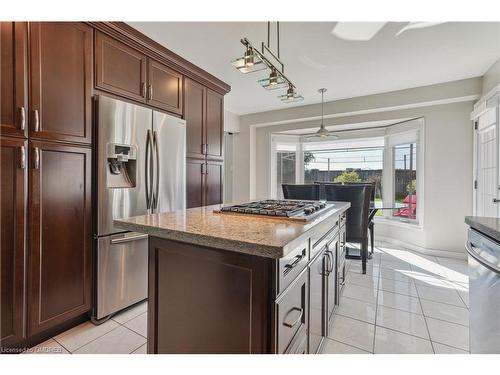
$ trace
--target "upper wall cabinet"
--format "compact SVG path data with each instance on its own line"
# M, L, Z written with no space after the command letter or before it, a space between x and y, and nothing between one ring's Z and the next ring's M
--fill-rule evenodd
M146 60L146 56L120 42L97 31L96 38L95 62L96 80L96 87L131 99L145 103L146 101L146 73L147 67Z
M91 143L91 102L92 80L92 28L81 23L57 22L30 23L30 135L34 138L72 142Z
M96 87L109 92L177 114L182 114L183 96L182 92L183 84L183 76L165 65L153 59L102 33L98 32L96 36L95 68L96 72Z
M182 114L182 106L183 102L182 91L182 75L162 64L152 59L148 59L148 103L153 106L178 114Z
M27 24L22 22L0 22L0 64L1 68L0 87L0 135L27 136L27 131L27 79Z
M216 160L222 160L223 154L223 96L205 87L190 79L185 78L184 91L185 102L184 117L186 121L187 133L187 156L195 158L205 158Z

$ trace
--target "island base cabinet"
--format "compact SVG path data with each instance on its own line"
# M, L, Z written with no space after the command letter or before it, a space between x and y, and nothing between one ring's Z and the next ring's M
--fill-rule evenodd
M150 237L149 248L148 353L173 354L189 353L194 354L238 353L243 354L269 352L268 321L270 310L268 287L271 268L271 260L265 258L207 248L154 237Z

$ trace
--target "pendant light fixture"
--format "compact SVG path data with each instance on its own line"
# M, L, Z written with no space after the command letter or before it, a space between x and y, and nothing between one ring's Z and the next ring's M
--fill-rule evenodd
M278 96L282 102L288 103L300 101L305 99L297 93L296 88L292 81L285 76L284 71L284 65L280 59L280 50L279 45L280 41L279 30L279 22L276 22L276 54L270 50L270 21L267 24L267 44L261 41L261 50L256 49L247 38L243 38L240 42L245 46L245 51L244 56L231 61L231 64L237 68L241 72L245 74L266 69L270 70L268 77L258 80L258 83L264 88L268 90L287 89L286 94Z
M322 88L317 91L322 94L321 95L321 121L320 128L314 133L308 136L307 139L311 140L316 139L316 140L325 139L329 139L331 140L338 139L338 136L327 130L324 124L324 94L327 90L326 88Z

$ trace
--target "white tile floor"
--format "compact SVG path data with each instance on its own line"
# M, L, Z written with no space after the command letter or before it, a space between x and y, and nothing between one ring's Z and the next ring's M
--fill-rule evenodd
M369 261L366 275L361 274L360 261L348 261L348 270L344 295L341 301L341 305L335 312L330 333L323 346L323 354L390 353L441 354L468 353L468 318L469 320L467 262L463 260L427 256L390 245L378 244L373 259Z
M453 353L468 353L468 282L466 261L426 256L403 249L380 244L376 248L373 259L369 261L367 274L362 276L360 261L348 261L348 272L341 306L336 309L331 332L323 347L323 353L329 354L396 353L446 354ZM28 351L38 353L90 353L99 354L124 353L145 354L147 337L147 303L143 302L126 310L99 326L86 322L47 341Z

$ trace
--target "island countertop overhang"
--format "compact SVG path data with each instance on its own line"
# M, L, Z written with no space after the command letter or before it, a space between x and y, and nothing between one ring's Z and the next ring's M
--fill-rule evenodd
M333 207L313 220L305 223L287 221L282 219L259 216L237 215L230 215L214 213L214 209L220 209L221 205L217 205L187 209L169 213L159 213L114 220L114 225L118 228L147 234L153 236L196 245L224 250L277 259L284 257L300 243L314 235L315 230L319 229L325 221L332 220L347 210L351 204L347 202L328 202L333 204Z

